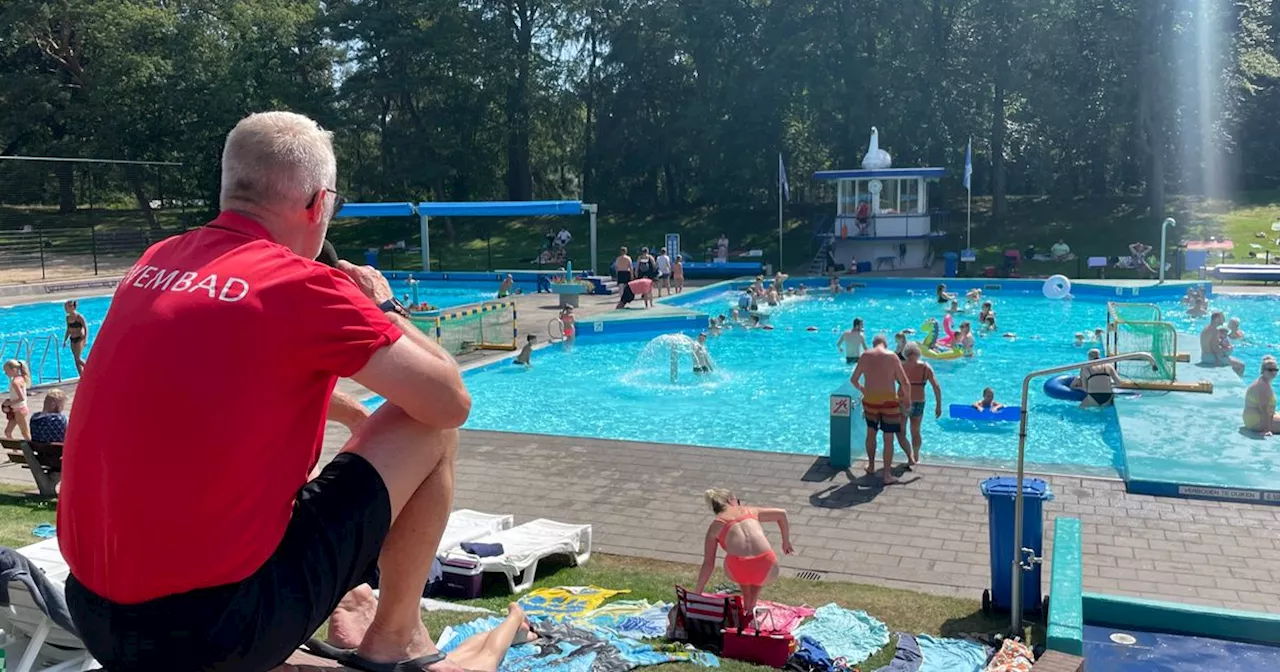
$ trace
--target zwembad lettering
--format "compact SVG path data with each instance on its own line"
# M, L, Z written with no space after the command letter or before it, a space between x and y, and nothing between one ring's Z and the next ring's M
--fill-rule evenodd
M202 276L199 272L176 269L165 269L149 265L139 265L132 268L122 281L121 285L150 290L195 293L206 293L209 298L227 302L237 302L246 297L249 291L249 284L244 279L234 276L226 276L220 279L216 273L209 273Z

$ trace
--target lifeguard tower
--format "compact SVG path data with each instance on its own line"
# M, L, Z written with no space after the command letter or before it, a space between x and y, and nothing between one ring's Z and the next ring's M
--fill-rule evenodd
M941 229L943 212L929 210L928 186L944 175L945 169L932 167L910 168L893 168L890 155L879 147L877 128L872 127L868 150L860 169L819 171L813 175L816 180L835 181L837 189L837 209L831 230L817 234L823 239L814 270L830 256L838 265L846 267L855 257L863 270L902 269L926 269L932 264L934 255L932 241L944 235Z

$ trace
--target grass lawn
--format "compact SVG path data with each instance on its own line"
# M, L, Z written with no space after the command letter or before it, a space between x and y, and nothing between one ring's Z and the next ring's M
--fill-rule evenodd
M982 615L978 600L942 597L907 591L841 582L816 582L790 578L783 578L766 590L765 598L788 604L807 604L815 607L834 602L849 608L864 610L885 622L893 633L900 631L958 636L964 633L997 633L1008 627L1008 618L992 618ZM695 581L697 570L695 566L618 556L596 554L586 566L570 568L543 562L535 588L571 585L594 585L616 589L631 589L630 593L615 599L647 599L651 601L673 601L675 584L687 585ZM39 541L31 532L39 523L55 523L55 501L26 494L27 488L0 484L0 545L17 548ZM502 612L514 597L506 593L505 583L486 583L486 597L462 603ZM423 617L434 635L444 627L474 620L478 615L460 612L432 612ZM861 669L876 669L893 657L895 639L868 660ZM730 672L771 669L723 659L722 668ZM687 664L672 664L653 669L671 670L695 667ZM722 572L718 570L710 585L728 582Z

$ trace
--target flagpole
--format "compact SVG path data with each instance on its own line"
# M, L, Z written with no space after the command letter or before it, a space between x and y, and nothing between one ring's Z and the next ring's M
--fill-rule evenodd
M779 259L778 272L783 272L783 198L782 175L780 171L778 182L778 225L779 247ZM782 165L780 162L780 170Z
M972 135L969 138L966 156L966 164L967 200L966 231L966 249L971 251L971 214L972 192L971 186L972 144Z

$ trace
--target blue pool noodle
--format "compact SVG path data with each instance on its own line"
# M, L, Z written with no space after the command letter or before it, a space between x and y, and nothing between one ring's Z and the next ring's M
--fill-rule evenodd
M951 404L950 409L950 417L954 419L977 421L1020 421L1021 408L1016 406L1004 406L999 411L979 410L970 405L964 404Z

